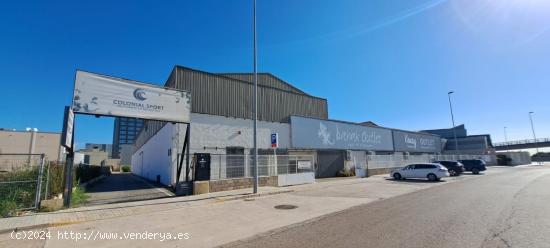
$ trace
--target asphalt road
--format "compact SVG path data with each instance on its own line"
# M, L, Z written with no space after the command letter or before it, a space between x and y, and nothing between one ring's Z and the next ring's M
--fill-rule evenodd
M361 247L535 247L550 247L550 167L515 168L503 173L492 175L481 175L477 178L450 183L397 197L356 207L311 221L265 233L252 238L226 245L232 247Z

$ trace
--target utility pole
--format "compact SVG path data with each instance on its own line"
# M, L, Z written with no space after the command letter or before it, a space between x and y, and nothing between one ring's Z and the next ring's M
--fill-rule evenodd
M539 152L535 130L534 128L532 114L535 113L531 111L530 113L529 111L530 125L531 123L532 132L534 140L534 141L535 146L536 150L537 155Z
M254 166L253 189L254 194L258 193L258 186L259 182L258 173L258 159L257 136L257 118L258 110L257 112L258 107L257 90L258 86L257 79L258 81L257 74L257 48L256 25L256 0L253 0L253 54L254 86L253 97L254 105L253 109L254 113L253 114L253 143L254 147L253 151L254 155Z
M453 92L455 91L451 91L447 93L449 94L448 95L450 110L452 122L452 127L454 136L455 144L456 153L457 155L459 154L459 150L457 138L455 126L453 110L452 105L451 98L451 94L455 93Z
M505 125L504 130L504 134L505 142L507 143L508 142L507 133L507 128Z

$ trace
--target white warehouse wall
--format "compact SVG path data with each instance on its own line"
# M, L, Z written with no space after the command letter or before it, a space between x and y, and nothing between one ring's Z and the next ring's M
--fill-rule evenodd
M241 147L245 148L245 154L249 154L249 150L253 148L253 133L252 120L203 114L191 113L191 139L190 154L199 153L226 154L225 147ZM156 175L161 175L161 183L167 185L175 184L178 158L177 154L180 154L184 143L187 124L179 124L175 125L168 123L156 134L152 137L140 148L136 150L132 157L132 171L136 174L151 180L156 180ZM270 138L272 133L278 133L279 139L279 148L285 149L290 147L290 125L287 123L279 123L258 121L258 148L263 149L271 148L271 143ZM180 176L180 181L185 180L185 165ZM168 156L168 149L172 149L172 156ZM140 155L143 151L143 162L142 164ZM143 171L141 168L143 163Z
M193 113L191 116L191 153L198 152L206 152L216 154L225 154L225 147L231 146L236 147L244 147L245 149L253 149L253 125L252 120ZM287 123L279 123L258 121L258 148L263 149L271 148L271 143L270 139L272 133L278 133L279 139L279 148L290 148L290 125ZM180 124L180 138L183 143L185 133L185 124ZM250 151L245 150L245 154Z
M154 181L156 180L157 175L160 175L161 183L165 185L170 185L172 181L172 158L169 154L169 149L172 149L173 125L169 124L166 125L160 130L132 155L131 165L133 173L144 178Z

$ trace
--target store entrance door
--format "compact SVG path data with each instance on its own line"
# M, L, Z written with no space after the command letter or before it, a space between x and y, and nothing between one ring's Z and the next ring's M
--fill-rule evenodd
M316 178L323 178L334 177L337 175L338 171L343 170L344 166L345 151L337 150L332 150L330 151L318 151L317 156L318 154L318 159L316 171Z

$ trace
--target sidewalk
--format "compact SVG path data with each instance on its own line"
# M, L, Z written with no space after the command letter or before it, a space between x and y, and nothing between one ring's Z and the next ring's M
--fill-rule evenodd
M290 192L290 189L273 187L259 187L259 193L255 195L251 193L251 189L244 189L198 195L166 198L143 201L137 201L122 203L97 205L66 209L54 212L36 213L17 217L5 218L0 219L0 233L10 232L15 229L27 229L58 226L119 217L141 214L151 212L151 207L156 211L163 211L195 205L253 197Z

